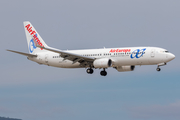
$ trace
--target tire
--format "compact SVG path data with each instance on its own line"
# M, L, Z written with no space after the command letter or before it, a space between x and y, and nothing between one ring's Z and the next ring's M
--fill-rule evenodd
M85 71L89 74L92 74L94 72L93 69L89 68Z
M159 68L156 69L158 72L162 70Z
M100 72L101 76L106 76L107 74L107 72L106 71L102 71Z

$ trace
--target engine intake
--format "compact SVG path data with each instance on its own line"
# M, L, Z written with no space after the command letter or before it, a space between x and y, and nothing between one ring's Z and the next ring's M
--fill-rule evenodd
M108 58L102 58L100 59L96 59L93 63L94 67L97 68L107 68L112 66L112 60Z

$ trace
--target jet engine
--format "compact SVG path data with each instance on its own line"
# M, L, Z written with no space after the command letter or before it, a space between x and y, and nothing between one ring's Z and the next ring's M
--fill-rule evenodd
M119 66L114 68L116 69L116 70L120 72L131 71L133 71L135 68L135 66Z
M102 59L97 59L93 62L93 66L96 68L107 68L112 66L112 60L108 58L100 58Z

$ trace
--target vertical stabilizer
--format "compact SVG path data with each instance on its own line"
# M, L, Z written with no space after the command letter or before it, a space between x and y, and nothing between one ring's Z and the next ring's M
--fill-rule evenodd
M32 53L33 54L41 52L45 52L47 50L44 50L41 48L36 47L34 41L35 40L40 46L44 47L48 47L47 44L46 44L38 33L29 21L25 21L24 23L24 27L27 40L28 47L29 53Z

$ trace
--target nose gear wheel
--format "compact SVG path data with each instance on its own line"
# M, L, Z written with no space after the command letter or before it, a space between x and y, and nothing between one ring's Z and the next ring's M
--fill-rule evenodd
M161 71L161 67L160 69L159 67L155 70L160 71Z

